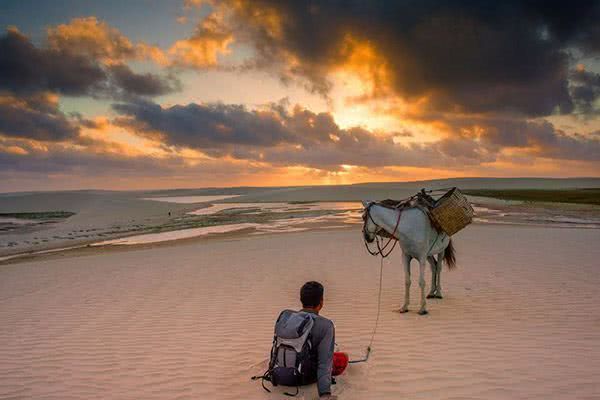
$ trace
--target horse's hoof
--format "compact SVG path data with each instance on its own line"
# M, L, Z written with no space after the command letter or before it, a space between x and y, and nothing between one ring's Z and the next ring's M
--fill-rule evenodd
M428 311L426 310L421 310L417 313L420 315L427 315L428 313Z
M428 299L437 298L437 296L433 294L430 294L425 297Z
M407 308L403 308L405 307L401 308L397 311L400 313L406 313L410 310Z
M443 299L443 296L441 295L435 295L434 297L438 299Z

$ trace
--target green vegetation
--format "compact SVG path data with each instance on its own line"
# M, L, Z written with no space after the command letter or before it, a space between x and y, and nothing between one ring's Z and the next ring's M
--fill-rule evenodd
M11 218L37 220L65 219L75 215L75 213L66 211L46 211L42 212L27 212L5 213L0 213L0 217Z
M489 190L485 189L477 190L463 190L463 193L473 196L490 197L505 200L512 200L536 202L557 202L564 203L587 204L600 205L600 188L585 188L583 189L541 190L531 189L523 189Z

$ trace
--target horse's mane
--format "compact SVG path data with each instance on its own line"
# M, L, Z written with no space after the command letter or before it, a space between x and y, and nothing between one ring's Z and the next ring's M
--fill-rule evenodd
M404 205L410 201L408 200L401 200L385 199L377 203L386 207L393 208L400 208Z

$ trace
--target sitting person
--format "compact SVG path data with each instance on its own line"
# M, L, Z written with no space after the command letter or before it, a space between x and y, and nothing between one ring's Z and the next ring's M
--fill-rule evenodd
M333 322L318 314L323 306L323 300L324 288L319 282L312 281L304 284L300 291L300 298L303 308L299 311L285 310L279 315L275 327L275 333L268 371L261 377L255 377L271 381L273 385L298 386L317 382L319 397L324 398L332 398L331 393L332 376L340 375L348 364L348 357L346 353L334 352L335 340L335 328Z

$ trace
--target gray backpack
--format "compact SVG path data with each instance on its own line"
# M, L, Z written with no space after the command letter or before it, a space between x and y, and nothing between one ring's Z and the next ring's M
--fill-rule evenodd
M312 348L311 331L314 324L314 318L313 314L301 311L284 310L279 316L275 325L273 343L270 355L269 369L261 376L253 377L253 379L262 379L264 390L271 392L264 384L265 380L269 381L275 386L281 385L286 386L299 386L315 382L317 375L317 366L316 353Z

